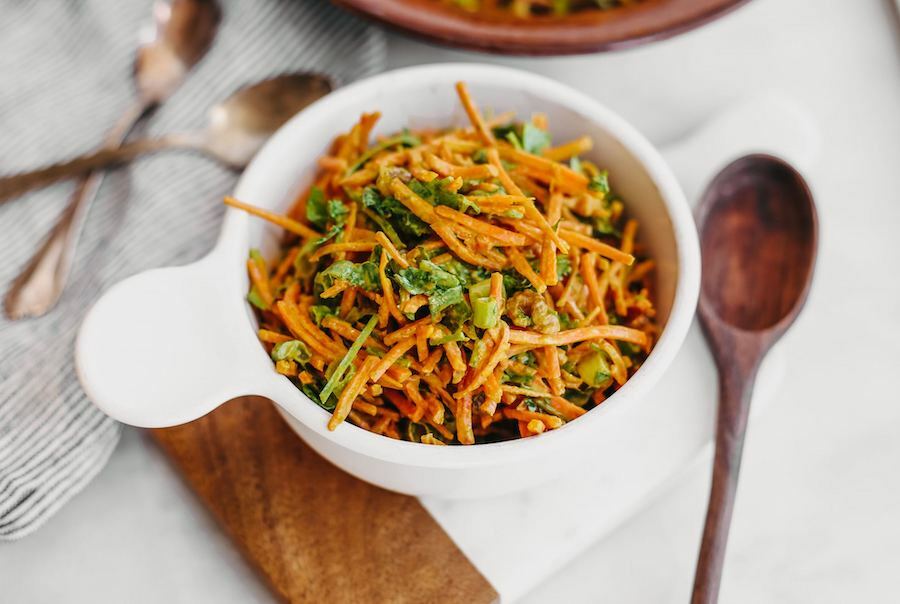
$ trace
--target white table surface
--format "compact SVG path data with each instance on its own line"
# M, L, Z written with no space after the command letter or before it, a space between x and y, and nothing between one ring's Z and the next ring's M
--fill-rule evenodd
M891 0L758 0L706 28L662 43L615 54L559 59L500 59L504 63L549 75L593 93L661 145L694 129L717 110L769 88L791 96L810 110L824 138L820 158L807 175L818 200L821 224L821 245L816 280L807 309L784 341L790 372L766 413L751 423L722 590L721 602L875 602L900 600L900 396L895 383L900 353L900 35ZM20 542L0 545L0 600L7 602L269 602L272 598L144 435L127 429L120 446L102 474L41 530ZM691 467L677 484L526 597L524 602L687 602L708 489L708 467ZM391 66L450 60L497 60L486 56L450 51L392 36Z

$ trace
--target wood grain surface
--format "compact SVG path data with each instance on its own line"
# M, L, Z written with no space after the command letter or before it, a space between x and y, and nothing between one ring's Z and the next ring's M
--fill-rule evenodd
M154 437L193 490L268 583L278 597L288 602L317 603L423 603L442 602L489 603L498 601L497 593L415 498L389 492L349 476L316 454L296 436L266 399L248 397L233 400L198 421L172 428L151 431Z

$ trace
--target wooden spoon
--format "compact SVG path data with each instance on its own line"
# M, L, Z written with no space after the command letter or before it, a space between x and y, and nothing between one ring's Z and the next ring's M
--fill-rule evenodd
M812 194L800 174L784 161L767 155L751 155L736 160L721 171L708 187L700 206L698 216L703 262L699 317L719 370L719 402L712 486L693 590L692 603L716 603L734 500L755 374L767 351L791 325L805 302L811 281L817 248L817 218Z

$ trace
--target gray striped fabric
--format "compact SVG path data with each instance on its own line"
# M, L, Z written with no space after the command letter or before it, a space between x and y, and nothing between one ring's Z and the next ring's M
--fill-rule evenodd
M13 323L0 319L0 539L12 540L32 532L99 472L117 443L120 427L89 403L77 384L72 361L73 340L82 315L103 290L130 274L161 265L185 263L199 258L212 246L222 217L221 197L232 189L237 175L199 156L171 153L148 158L109 174L90 216L75 265L73 281L57 308L42 319ZM152 1L78 0L63 2L0 0L0 172L7 173L54 161L94 147L131 99L131 63L139 32L150 22ZM222 0L224 20L212 50L177 93L147 123L143 133L151 135L203 126L206 108L241 85L280 73L305 69L328 73L340 84L377 72L384 66L385 46L381 32L334 8L324 0ZM30 195L0 207L0 286L5 287L29 257L63 208L72 185L65 183ZM128 352L128 325L121 325L122 355Z

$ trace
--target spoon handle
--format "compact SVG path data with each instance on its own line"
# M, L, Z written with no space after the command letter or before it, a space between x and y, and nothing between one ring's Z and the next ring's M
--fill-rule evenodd
M717 419L716 440L712 482L708 508L693 587L692 604L715 604L717 600L729 530L735 498L743 446L756 371L756 364L748 368L742 368L736 363L728 367L719 367L719 390L720 398Z
M30 316L39 316L44 314L56 303L65 285L71 266L76 246L86 214L102 183L103 173L89 173L79 180L62 215L42 245L13 283L4 301L4 308L8 317L15 320ZM132 104L120 117L103 141L104 148L112 148L120 144L151 106L148 102L139 100ZM26 178L22 181L28 184L39 180ZM0 183L10 180L17 182L13 179L0 179Z
M167 148L182 145L182 135L169 135L156 139L143 139L127 143L120 146L115 143L107 143L104 147L69 160L64 161L32 171L12 175L0 178L0 203L10 200L30 190L48 185L58 181L77 176L99 169L128 162L141 155Z

